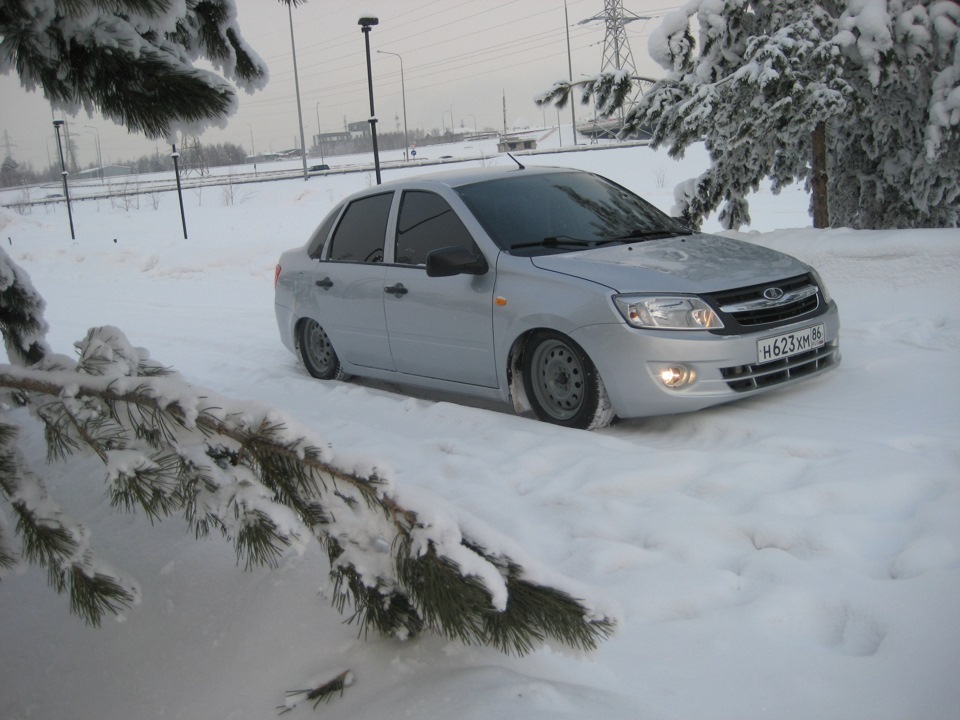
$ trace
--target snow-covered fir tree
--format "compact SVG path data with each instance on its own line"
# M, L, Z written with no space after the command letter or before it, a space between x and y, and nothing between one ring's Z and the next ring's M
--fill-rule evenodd
M644 126L652 131L654 145L666 144L677 157L693 143L704 141L712 162L706 173L677 187L675 212L695 226L718 207L723 225L733 228L749 222L747 196L767 177L776 191L791 182L803 181L811 192L814 224L865 228L956 226L960 219L960 72L960 4L947 0L692 0L665 19L649 38L650 54L666 72L625 115L624 135ZM629 98L631 78L609 74L579 83L560 82L537 101L564 103L579 85L585 102L592 98L601 114L611 114Z
M876 2L852 1L840 16L834 42L841 48L848 67L847 77L856 90L857 105L831 125L831 209L837 226L864 227L947 227L960 225L960 30L960 2Z

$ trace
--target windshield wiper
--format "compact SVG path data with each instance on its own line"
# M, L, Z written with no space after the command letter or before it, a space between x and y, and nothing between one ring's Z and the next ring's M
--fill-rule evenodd
M595 245L597 241L577 239L566 236L550 236L537 241L517 243L510 246L510 250L534 247L558 247L562 246L585 247L591 247Z
M622 241L659 239L680 236L684 236L692 234L689 230L672 230L664 228L656 228L654 229L635 229L629 233L615 238L615 240Z

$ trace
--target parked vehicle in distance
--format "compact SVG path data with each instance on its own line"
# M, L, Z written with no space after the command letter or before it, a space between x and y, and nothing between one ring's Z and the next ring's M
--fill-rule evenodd
M327 164L316 164L308 167L309 172L318 172L330 170L330 166Z
M304 247L284 252L276 269L275 310L282 341L317 379L341 379L354 375L510 402L521 412L530 409L542 420L573 428L600 428L614 419L687 412L771 390L823 372L839 363L839 310L814 269L786 254L734 239L694 233L622 186L595 174L568 168L483 168L437 173L368 188L341 201L323 220Z

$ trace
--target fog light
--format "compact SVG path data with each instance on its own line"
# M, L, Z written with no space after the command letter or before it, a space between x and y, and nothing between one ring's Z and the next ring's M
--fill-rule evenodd
M693 375L689 369L682 365L673 365L664 368L660 371L658 377L665 387L672 389L678 389L688 384L692 381Z

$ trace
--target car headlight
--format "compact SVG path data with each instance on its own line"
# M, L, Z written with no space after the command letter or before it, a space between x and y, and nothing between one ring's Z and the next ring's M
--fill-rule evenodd
M700 298L695 296L666 295L660 296L634 295L618 295L613 298L616 306L627 322L634 327L679 330L701 330L723 328L723 323L711 307Z
M819 288L821 296L825 305L830 305L831 297L822 279L822 278L816 270L811 269L811 276Z

